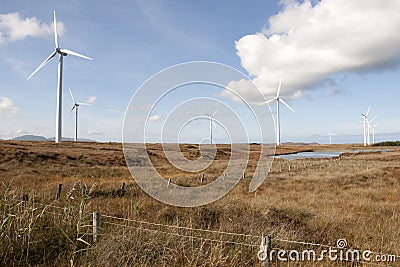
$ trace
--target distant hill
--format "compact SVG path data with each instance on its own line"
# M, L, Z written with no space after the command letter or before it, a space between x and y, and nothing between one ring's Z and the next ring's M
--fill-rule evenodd
M27 141L49 141L48 139L42 136L30 135L21 135L23 136L19 136L12 139L10 140Z
M43 136L29 135L21 135L23 136L19 136L12 139L10 140L27 141L54 141L55 139L54 137L50 138L47 138ZM87 139L78 139L78 141L83 142L96 142L95 140ZM74 141L74 139L72 138L62 137L62 141Z

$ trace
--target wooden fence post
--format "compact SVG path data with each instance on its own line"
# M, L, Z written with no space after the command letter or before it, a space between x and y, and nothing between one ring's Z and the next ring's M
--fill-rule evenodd
M62 184L60 184L59 183L58 188L55 199L58 200L60 197L62 189Z
M258 253L258 257L261 262L261 266L264 267L270 267L270 262L271 244L271 238L268 234L267 236L262 235L261 240L260 249Z
M93 242L96 243L98 239L98 235L100 231L101 223L101 221L100 212L93 212Z
M203 183L205 176L205 174L202 174L201 177L201 185Z

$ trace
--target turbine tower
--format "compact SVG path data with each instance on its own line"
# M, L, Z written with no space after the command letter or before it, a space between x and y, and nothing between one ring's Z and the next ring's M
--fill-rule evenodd
M380 123L379 122L371 126L372 130L372 144L375 144L375 133L376 133L375 129Z
M69 87L69 90L72 100L74 104L71 110L71 113L75 108L75 132L74 141L77 142L78 140L78 110L80 105L92 105L88 103L80 103L76 102L73 96L71 89Z
M329 132L329 142L331 146L332 144L332 136L333 136L337 135L335 134L330 131Z
M369 138L369 131L367 127L368 127L368 115L370 111L370 106L365 114L361 114L363 118L364 128L364 146L367 146L367 133L368 135L368 140Z
M218 112L219 108L211 115L209 114L205 114L209 117L210 121L210 144L213 144L213 127L216 127L215 121L214 117L217 112Z
M374 118L370 120L367 117L367 144L370 145L371 143L371 138L370 138L372 130L372 126L371 123L376 119L376 115Z
M295 112L295 110L288 105L284 100L280 98L280 94L282 79L281 77L278 88L276 97L258 105L259 106L264 104L268 104L276 101L277 105L277 109L276 130L276 144L279 145L281 144L280 137L280 103L284 104L284 105L292 111Z
M68 55L72 55L78 57L85 58L83 59L93 60L93 59L70 50L60 48L59 46L56 21L56 14L54 10L54 29L55 47L55 51L50 54L33 72L27 79L28 80L38 71L42 68L53 58L58 54L59 55L58 66L58 77L57 100L57 107L56 124L56 128L55 143L60 143L62 138L62 82L63 62L63 58Z

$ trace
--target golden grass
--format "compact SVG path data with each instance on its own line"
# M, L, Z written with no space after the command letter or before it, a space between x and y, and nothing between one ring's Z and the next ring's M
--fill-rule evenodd
M76 143L68 142L57 145L49 142L22 142L0 141L0 189L6 199L15 201L21 199L23 194L27 194L31 200L70 208L72 214L63 213L65 225L61 221L45 215L38 219L40 227L49 227L58 234L54 234L60 240L50 239L55 252L41 255L41 259L26 256L26 247L19 250L15 246L16 236L9 234L27 222L32 221L33 213L8 229L3 228L2 233L11 237L2 241L2 247L7 248L6 240L15 247L14 251L3 252L1 256L6 265L51 265L55 263L67 266L72 258L77 265L89 265L115 266L124 264L140 266L195 266L204 265L227 266L254 266L258 263L255 257L257 248L253 249L224 245L210 247L211 243L200 240L191 242L184 238L107 226L105 235L91 250L74 253L82 246L66 241L66 237L75 238L80 231L76 229L82 196L73 201L66 195L79 184L80 191L85 191L89 202L84 205L85 214L95 210L108 215L165 224L257 235L270 234L275 238L321 243L333 246L338 238L346 238L352 247L400 255L400 151L396 147L392 152L351 154L331 160L311 159L289 161L275 160L271 172L261 187L254 193L248 193L250 178L257 159L259 146L252 145L251 161L246 171L246 177L225 197L207 206L195 208L181 208L169 206L152 199L137 186L126 167L121 145L117 143ZM198 187L201 174L189 174L170 169L159 145L151 145L152 158L163 174L175 183ZM316 151L363 149L357 145L282 146L277 149L278 154L300 151ZM206 182L210 182L221 173L229 157L229 146L220 146L217 159L206 172ZM185 156L191 160L199 157L197 146L187 145L183 149ZM60 201L54 201L58 183L64 184ZM40 235L48 236L39 230L32 238L40 245ZM64 248L65 256L53 257L60 248ZM125 193L118 190L122 183L126 183ZM2 211L11 207L2 202ZM83 190L85 184L92 189ZM13 260L4 261L5 257Z

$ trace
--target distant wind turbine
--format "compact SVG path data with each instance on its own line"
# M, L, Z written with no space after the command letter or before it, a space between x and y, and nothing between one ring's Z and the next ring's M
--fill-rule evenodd
M375 129L380 123L379 122L371 126L372 130L372 144L375 144L375 136L376 130Z
M369 143L367 139L367 135L368 135L368 139L369 139L368 120L368 115L370 111L370 106L365 114L361 114L363 118L364 128L364 146L367 146L367 142Z
M284 104L284 105L292 111L295 112L295 110L288 105L284 100L280 98L280 93L282 80L281 78L278 89L276 97L258 105L259 106L264 104L268 104L276 101L277 105L277 117L276 122L277 120L276 129L276 144L279 145L281 144L280 137L280 103Z
M372 125L371 123L376 119L376 115L374 118L370 120L367 117L367 144L370 145L371 143L371 137Z
M333 136L337 135L335 134L330 131L329 132L329 141L331 146L332 144L332 136Z
M73 96L71 89L69 87L69 90L72 100L74 104L71 110L71 113L75 108L75 134L74 141L77 142L78 140L78 110L80 105L92 105L88 103L80 103L76 102Z
M210 144L213 144L213 128L216 127L215 121L214 117L217 112L218 112L219 108L211 115L209 114L205 114L209 117L210 123Z
M58 72L58 78L57 101L57 107L56 124L56 128L55 143L61 142L62 136L62 80L63 64L63 60L64 56L71 55L78 57L85 58L83 59L93 60L93 59L70 50L66 49L61 49L59 46L57 30L56 19L56 14L54 10L54 29L55 47L55 51L50 54L33 72L27 79L28 80L38 71L42 68L53 58L58 54L59 55Z

